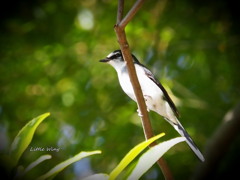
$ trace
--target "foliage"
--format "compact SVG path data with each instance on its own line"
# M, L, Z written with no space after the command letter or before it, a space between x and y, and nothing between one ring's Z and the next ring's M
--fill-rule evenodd
M41 122L48 116L50 115L50 113L46 113L39 116L30 121L20 130L18 134L15 138L13 142L10 150L10 154L8 158L10 161L14 161L10 164L14 165L10 168L17 166L17 163L23 152L28 146L31 142L36 129ZM182 138L176 138L160 144L155 146L149 150L139 158L139 162L137 162L135 167L129 175L128 179L139 179L147 170L151 168L154 163L170 148L181 141L185 141L185 138L181 137ZM156 140L165 135L164 133L156 136L135 146L121 161L113 171L109 175L105 174L97 174L89 176L83 179L101 179L112 180L116 179L119 175L136 157L148 146ZM78 161L91 155L98 154L102 151L83 152L83 151L76 155L58 164L54 167L44 174L38 177L37 180L53 179L56 175L68 166ZM18 166L18 171L16 175L12 175L17 179L26 179L26 174L32 169L41 163L46 160L51 159L51 155L43 155L29 165L25 169L21 166ZM31 179L35 178L37 177L31 177ZM12 172L12 170L9 171Z
M28 146L30 143L32 139L36 129L41 122L48 116L51 114L49 113L45 113L47 114L44 114L35 118L27 123L19 132L17 136L15 138L11 146L10 153L10 155L13 161L13 165L14 167L17 163L22 154Z
M101 151L93 151L91 152L81 152L73 157L68 159L68 160L65 161L60 163L51 169L45 174L41 176L38 178L36 179L39 180L50 179L54 177L65 168L71 164L82 159L83 158L87 157L88 156L101 153Z
M18 134L15 138L11 146L9 157L7 157L8 161L11 161L9 162L4 162L6 163L10 163L11 167L9 168L15 168L13 167L17 166L18 161L22 154L31 142L36 129L41 122L48 116L50 115L50 113L46 113L44 114L39 116L30 121L20 130ZM50 179L54 177L65 168L71 164L82 159L91 155L98 154L102 152L100 151L84 152L83 151L72 157L60 163L48 171L48 172L37 178L39 180ZM18 166L18 170L17 174L12 176L18 179L22 179L26 178L25 174L39 164L48 159L52 159L50 155L43 155L29 165L24 169L22 166ZM32 178L36 178L37 177L30 177ZM9 171L12 172L12 170Z
M152 138L145 142L143 142L133 148L122 160L118 165L110 174L110 180L114 180L128 164L140 153L149 145L156 140L164 135L163 133L157 136ZM154 157L155 161L155 162L160 158L156 156ZM159 152L161 152L160 150Z
M29 146L18 163L23 164L29 164L46 153L39 151L30 151L31 147L47 147L60 148L59 152L49 152L53 160L49 161L48 167L39 164L39 168L32 169L32 173L41 174L59 162L77 154L80 149L91 151L95 149L100 149L104 152L101 158L97 157L88 161L74 164L71 168L59 174L62 179L69 179L86 175L79 172L76 167L86 167L85 172L110 172L117 164L129 149L144 139L140 121L136 112L137 106L120 90L114 70L97 62L110 52L119 48L113 28L116 18L117 1L74 0L66 1L31 1L25 0L9 4L1 13L5 13L0 23L1 27L0 42L0 95L0 152L5 153L20 128L27 124L26 120L35 117L43 112L52 112L51 120L47 123L43 121L35 132L34 140ZM235 1L218 1L162 0L160 1L147 1L127 28L127 34L132 51L140 60L144 64L150 68L168 90L172 91L171 96L179 109L181 116L180 120L202 151L208 140L220 123L225 113L239 101L240 80L239 75L239 23L238 10L234 12ZM198 161L186 145L182 143L165 155L173 174L181 179L189 179ZM154 113L150 114L155 133L166 132L166 139L171 139L177 135L173 128L166 123L163 119ZM227 169L237 169L230 164L235 164L237 153L229 152L217 172L217 178L227 173ZM161 172L154 166L145 178L153 177L162 178ZM126 1L126 10L132 5L133 1Z
M130 167L128 172L126 176L125 174L127 180L134 180L138 179L149 170L158 159L163 156L163 154L173 146L178 143L186 140L183 136L178 138L172 139L168 141L159 144L151 148L146 152L142 155L140 157L137 163L134 164L134 167ZM131 163L136 156L150 144L155 140L163 136L164 135L163 133L139 144L129 151L129 152L121 161L118 165L109 175L105 174L94 174L83 179L85 180L94 180L98 179L111 180L115 180L123 170L130 163ZM126 179L122 177L121 177L120 179Z

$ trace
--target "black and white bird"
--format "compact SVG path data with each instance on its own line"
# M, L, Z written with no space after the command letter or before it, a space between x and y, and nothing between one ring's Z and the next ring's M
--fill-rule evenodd
M136 57L133 54L132 57L136 71L137 76L141 87L146 104L148 110L154 111L165 118L175 129L180 135L186 138L186 142L201 161L204 161L204 158L202 154L195 144L190 136L181 124L178 119L179 115L176 107L165 89L158 80L154 77L153 73L140 63ZM136 99L132 85L130 80L126 63L123 58L121 50L116 50L111 53L104 59L99 61L110 64L117 71L119 82L123 90L130 98L136 102Z

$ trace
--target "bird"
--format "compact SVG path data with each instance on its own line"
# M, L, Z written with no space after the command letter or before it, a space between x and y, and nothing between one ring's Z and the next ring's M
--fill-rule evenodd
M182 136L186 138L187 143L191 149L202 162L205 160L204 157L188 133L179 121L179 114L177 109L174 103L170 97L166 90L158 80L149 69L139 62L135 55L131 54L133 62L139 82L148 111L153 111L157 113L164 118L167 122L171 124L178 133ZM109 64L116 70L118 77L119 82L122 89L131 99L137 102L132 85L130 79L126 63L124 60L121 50L116 50L108 54L106 58L99 60L101 62Z

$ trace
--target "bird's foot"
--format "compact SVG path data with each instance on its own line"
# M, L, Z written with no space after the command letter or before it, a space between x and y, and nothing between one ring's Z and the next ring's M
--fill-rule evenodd
M140 110L138 109L137 108L138 115L139 117L143 117L143 116ZM147 111L149 112L150 111L147 107Z
M138 108L137 110L138 114L139 117L143 117L142 113L141 112Z

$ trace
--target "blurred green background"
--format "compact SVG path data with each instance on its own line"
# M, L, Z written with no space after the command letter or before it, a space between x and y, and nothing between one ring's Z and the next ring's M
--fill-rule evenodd
M1 7L0 52L0 149L1 153L6 153L13 139L21 128L31 119L46 112L51 112L51 116L40 125L30 145L20 160L21 165L25 166L47 152L30 152L30 147L60 147L60 152L51 152L53 159L35 169L30 176L41 175L58 163L72 156L80 151L103 150L103 154L94 156L74 164L58 175L57 179L77 179L92 173L110 172L127 152L138 143L144 140L141 123L136 111L137 107L121 90L117 80L116 72L109 66L98 62L112 51L119 48L113 28L116 21L117 1L103 0L99 1L95 0L23 0L14 2L7 2ZM178 0L162 0L160 1L146 1L143 7L126 29L127 35L131 49L141 62L150 68L170 93L180 112L181 116L180 120L201 150L203 151L209 139L222 121L225 114L239 102L240 91L240 69L239 51L240 46L239 25L239 14L237 8L237 2L224 0L202 1ZM199 161L184 142L174 147L164 156L168 163L176 179L188 179L192 176ZM239 155L233 151L239 147L239 136L233 146L221 162L221 166L213 177L218 178L229 173L230 164L234 164ZM155 133L166 132L165 140L179 136L171 126L155 113L150 114ZM158 166L154 166L144 178L149 179L159 179L163 178ZM125 5L125 12L130 8L134 1L127 1Z

